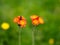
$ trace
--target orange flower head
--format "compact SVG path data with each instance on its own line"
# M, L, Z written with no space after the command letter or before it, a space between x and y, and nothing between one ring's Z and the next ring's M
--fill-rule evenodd
M26 20L25 19L22 15L22 20Z
M37 19L39 17L36 15L34 15L30 17L32 20Z
M18 17L14 18L14 22L18 24L18 26L23 27L25 27L26 23L26 19L22 16L16 16Z
M39 25L39 16L35 15L32 15L30 18L32 19L32 24L35 25Z
M44 24L44 20L40 17L39 18L39 22L40 24Z
M26 20L21 20L19 23L21 27L25 27L26 25Z
M17 23L19 22L19 18L14 18L14 22Z
M18 16L18 17L20 20L24 20L26 19L22 16Z
M32 23L34 25L39 25L39 21L37 20L33 20Z
M35 25L44 24L44 20L40 17L36 15L34 15L30 17L32 20L32 24Z
M20 19L20 16L16 17Z

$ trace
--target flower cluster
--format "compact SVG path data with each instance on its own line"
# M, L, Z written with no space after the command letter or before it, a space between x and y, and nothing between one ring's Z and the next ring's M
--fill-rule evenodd
M44 24L44 22L42 18L36 15L33 15L29 18L31 18L33 26L34 25Z
M14 22L16 23L21 27L25 27L26 25L26 19L22 16L18 16L14 18ZM30 16L30 17L32 21L32 24L35 25L44 24L44 22L42 18L36 15L34 15Z
M14 18L14 22L18 24L18 26L23 27L27 26L26 25L26 19L22 16L18 16Z

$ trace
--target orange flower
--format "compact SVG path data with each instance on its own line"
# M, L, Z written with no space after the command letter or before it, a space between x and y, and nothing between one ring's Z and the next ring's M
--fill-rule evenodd
M42 18L36 15L34 15L30 17L32 20L32 24L35 25L43 24L44 22Z
M19 18L15 17L17 18L14 18L14 22L16 23L19 22Z
M20 16L18 16L16 17L20 19Z
M35 25L39 25L39 20L38 22L39 17L35 15L33 15L30 17L32 20L32 24Z
M19 16L15 18L14 21L16 23L21 27L25 27L26 23L26 19L22 16Z
M30 17L32 20L37 19L39 17L35 15L34 15Z
M44 24L44 20L40 17L39 18L39 22L40 24Z
M32 23L34 25L39 25L39 21L37 20L33 20Z
M22 20L19 22L20 26L21 27L25 27L26 25L26 20Z
M22 20L27 20L23 17L22 15Z

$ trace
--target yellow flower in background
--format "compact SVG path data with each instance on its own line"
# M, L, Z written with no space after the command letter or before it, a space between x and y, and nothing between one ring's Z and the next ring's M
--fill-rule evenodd
M9 29L9 27L10 27L8 23L2 23L1 28L5 30Z
M49 39L49 44L52 45L54 44L54 39Z

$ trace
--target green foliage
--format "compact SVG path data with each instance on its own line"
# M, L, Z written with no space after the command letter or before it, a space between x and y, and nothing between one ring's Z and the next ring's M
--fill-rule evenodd
M35 34L36 39L35 37L36 41L35 39L36 43L34 44L39 45L49 45L48 42L50 38L53 38L55 40L55 44L53 45L60 45L59 41L60 43L60 0L0 0L0 25L1 26L2 23L4 22L8 22L10 24L10 28L6 31L5 31L0 27L0 41L0 45L4 45L3 44L4 41L8 43L10 45L18 45L19 41L18 43L19 38L18 40L19 35L18 34L20 29L18 28L20 27L16 26L18 25L13 22L14 17L21 15L25 17L27 21L27 25L26 28L23 28L22 33L22 45L32 45L32 26L30 16L34 14L38 15L42 17L43 17L45 23L40 25L36 27L36 33L35 31L36 35Z

